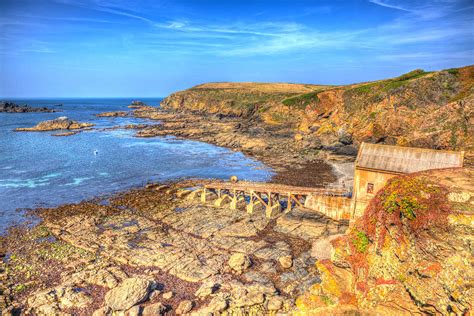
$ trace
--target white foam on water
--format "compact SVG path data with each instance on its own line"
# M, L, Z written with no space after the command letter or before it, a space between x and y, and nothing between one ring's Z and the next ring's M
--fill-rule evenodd
M45 186L49 184L50 184L50 179L53 178L60 177L61 173L56 172L56 173L47 174L47 175L41 177L28 179L0 179L0 187L7 188L35 188L41 186Z
M72 186L79 185L85 181L87 180L94 179L91 177L80 177L76 178L73 178L73 181L69 183L66 183L65 186Z

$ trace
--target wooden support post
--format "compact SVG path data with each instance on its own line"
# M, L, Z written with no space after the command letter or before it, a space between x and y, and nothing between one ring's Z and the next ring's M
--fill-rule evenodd
M253 212L254 207L254 203L253 190L251 190L249 196L249 203L246 207L246 209L247 213L252 214Z
M230 209L231 209L235 210L237 206L237 194L235 188L233 191L233 194L230 205Z
M267 218L271 218L275 216L277 212L278 212L281 210L281 206L278 200L275 205L273 205L272 200L272 195L270 191L268 194L267 192L268 198L268 203L266 209L266 216Z
M255 206L261 205L263 203L261 199L258 195L258 194L253 191L251 191L250 194L250 198L249 203L246 207L247 213L252 214Z
M206 197L207 191L205 187L202 189L201 198L201 202L204 203L206 202Z
M287 207L286 213L289 213L290 212L292 208L291 193L292 192L288 192L288 196Z

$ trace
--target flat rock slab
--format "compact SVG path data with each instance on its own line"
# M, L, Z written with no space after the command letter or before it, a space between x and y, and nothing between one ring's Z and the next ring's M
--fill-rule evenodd
M348 226L348 223L334 221L315 211L295 209L293 211L278 218L274 229L279 232L311 241L319 238L337 234L344 233Z
M162 272L185 282L211 284L210 293L218 289L219 297L212 294L214 303L207 304L212 312L228 306L230 310L255 306L259 312L272 296L280 296L275 288L292 298L302 290L301 284L311 285L318 277L313 262L308 262L310 245L304 238L311 240L338 228L335 223L316 214L296 210L291 214L281 214L275 219L267 219L263 210L249 214L244 211L193 203L189 201L175 200L170 206L160 205L160 201L153 197L169 193L146 190L129 193L123 200L115 199L111 206L88 205L90 211L84 214L80 212L81 206L64 206L62 210L70 215L57 220L44 222L55 236L75 246L92 252L110 261L142 271L157 269ZM84 270L70 276L67 281L70 285L82 283L95 284L111 289L107 294L106 305L112 310L125 311L137 305L148 296L150 289L147 273L137 280L128 278L137 274L125 274L111 266L106 266L97 271ZM282 266L280 258L292 258L292 263ZM244 258L235 264L232 255ZM281 298L276 298L271 304L278 306ZM180 296L179 299L197 299L197 297ZM233 284L238 280L245 283L238 285ZM160 277L156 275L155 282L160 282Z
M147 298L150 290L151 284L149 280L138 278L128 278L123 281L120 285L114 288L107 293L105 297L106 305L114 311L121 310L126 310L137 304L141 302Z

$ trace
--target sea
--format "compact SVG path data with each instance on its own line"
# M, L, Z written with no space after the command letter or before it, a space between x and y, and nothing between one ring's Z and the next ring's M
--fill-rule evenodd
M228 149L201 142L170 137L137 138L134 130L106 128L138 123L153 124L160 124L159 121L129 117L95 117L98 113L110 111L126 111L132 100L137 99L151 106L159 106L161 98L62 98L60 99L7 99L19 104L28 104L35 107L47 107L60 111L52 113L0 113L0 234L4 234L9 226L25 222L27 210L40 207L53 207L67 203L74 203L123 191L135 187L141 187L147 183L188 178L208 178L227 179L233 175L245 180L262 181L268 180L272 175L272 170L261 163L242 154ZM44 120L50 120L64 115L75 121L95 123L94 129L70 136L62 137L51 136L52 132L15 132L14 129L20 127L31 127Z

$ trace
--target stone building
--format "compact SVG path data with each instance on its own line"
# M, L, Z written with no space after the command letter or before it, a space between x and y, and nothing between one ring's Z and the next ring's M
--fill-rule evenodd
M369 201L374 197L378 190L382 188L390 178L399 175L435 169L463 167L464 152L449 151L407 147L362 143L359 150L355 165L354 184L352 206L352 218L356 218L362 215Z

